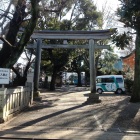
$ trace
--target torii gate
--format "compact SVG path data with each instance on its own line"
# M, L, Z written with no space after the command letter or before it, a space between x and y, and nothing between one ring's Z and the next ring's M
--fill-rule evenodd
M27 48L36 48L36 58L35 73L34 82L37 89L38 89L39 77L40 70L41 54L41 48L84 48L89 49L90 73L90 92L89 97L86 102L86 103L90 104L91 103L96 103L100 102L99 95L100 94L96 94L96 77L95 62L95 58L94 53L95 49L108 49L109 47L108 45L102 46L96 44L96 41L99 40L106 39L110 38L113 33L114 33L115 29L109 29L107 30L103 30L85 31L45 31L34 31L34 32L31 37L34 39L37 39L37 43L35 47L35 45L28 45ZM87 45L70 45L66 44L62 45L50 44L48 45L42 44L42 39L61 39L65 40L69 39L77 40L75 39L89 40L89 44Z

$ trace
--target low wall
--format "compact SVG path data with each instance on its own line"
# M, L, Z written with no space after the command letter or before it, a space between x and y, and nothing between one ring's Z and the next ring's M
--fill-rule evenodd
M25 108L32 104L33 100L33 88L32 83L27 83L25 87L21 86L16 88L0 88L0 123L4 122L10 119L11 118L16 114Z

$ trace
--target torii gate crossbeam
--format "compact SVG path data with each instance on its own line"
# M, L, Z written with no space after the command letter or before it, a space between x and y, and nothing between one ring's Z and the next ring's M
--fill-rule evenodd
M63 48L70 49L75 49L80 48L89 49L89 45L68 45L70 44L64 45L51 44L47 44L47 45L42 43L41 48L44 49L45 48L49 49L52 48L50 49L54 48L53 49L58 48L62 48L65 49ZM94 47L96 48L94 49L109 49L110 46L108 45L99 45ZM36 49L36 46L33 44L28 44L26 48L28 49L32 48Z

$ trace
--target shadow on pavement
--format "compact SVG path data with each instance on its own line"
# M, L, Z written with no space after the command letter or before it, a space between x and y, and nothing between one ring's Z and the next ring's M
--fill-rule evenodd
M128 101L130 100L126 99L126 101L119 102L118 105L119 107L120 105L121 111L120 110L119 114L116 120L113 125L116 125L114 124L118 125L119 128L123 130L124 127L125 131L130 130L136 131L140 131L140 113L139 111L140 107L140 103L132 103ZM137 114L138 112L139 114L139 115Z
M103 93L98 95L101 97L104 96L130 96L126 94L121 94L109 93ZM85 93L84 96L88 97L90 93ZM97 94L98 94L98 93L97 92Z
M2 134L4 133L5 134L7 130L8 131L12 130L16 131L14 130L20 130L22 127L22 129L28 126L31 126L35 124L44 120L47 120L48 119L56 116L70 111L83 107L85 105L77 105L79 106L75 106L64 110L58 111L54 113L47 115L44 116L33 120L27 122L15 127L9 128L11 129L6 129L6 131L5 131L0 131L3 133L0 133L0 136L4 135Z

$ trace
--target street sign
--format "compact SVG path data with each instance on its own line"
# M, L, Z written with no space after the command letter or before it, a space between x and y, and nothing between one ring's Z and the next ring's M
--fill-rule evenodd
M9 84L10 70L5 68L0 68L0 84Z

